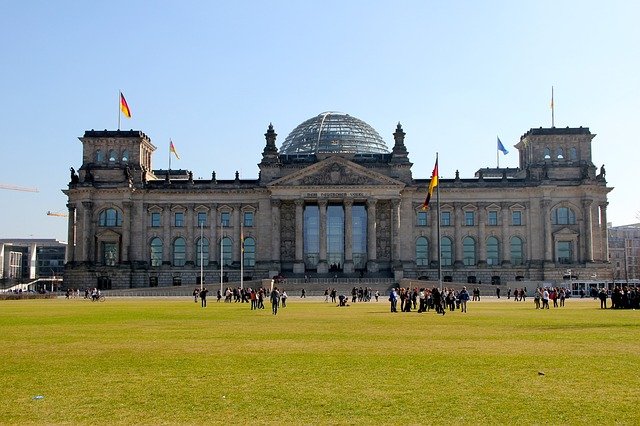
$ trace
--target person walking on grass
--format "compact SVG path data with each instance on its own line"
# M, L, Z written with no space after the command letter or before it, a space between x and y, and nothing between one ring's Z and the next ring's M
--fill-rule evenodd
M543 291L542 294L542 309L549 309L549 291L545 287Z
M201 301L201 305L203 308L207 306L207 295L208 291L206 287L202 289L199 294Z
M393 288L390 292L389 299L391 312L397 312L397 302L398 296L395 288Z
M469 294L465 286L462 287L464 288L460 291L459 296L461 311L461 312L466 313L467 311L467 303L469 300Z
M280 303L280 294L277 288L278 287L274 287L270 295L270 299L272 306L272 311L273 315L277 315L279 303Z

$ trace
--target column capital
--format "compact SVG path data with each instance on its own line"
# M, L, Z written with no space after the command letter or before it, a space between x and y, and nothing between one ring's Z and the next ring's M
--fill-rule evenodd
M271 199L270 201L271 207L280 207L282 203L283 202L279 199Z
M583 207L587 208L592 206L593 202L593 200L591 199L585 199L581 201L583 202L582 203Z
M378 200L374 198L370 198L366 200L368 208L369 207L374 207L375 209Z
M83 200L82 205L85 209L90 210L94 207L93 206L94 203L90 201L84 201Z
M326 207L328 203L329 202L325 199L320 199L322 200L318 200L318 205L321 207L326 208Z
M305 202L305 200L301 199L296 199L294 202L296 206L304 206Z
M75 210L77 208L75 204L71 203L67 203L66 205L69 211Z
M353 206L354 201L353 198L345 198L343 202L344 205L349 207Z

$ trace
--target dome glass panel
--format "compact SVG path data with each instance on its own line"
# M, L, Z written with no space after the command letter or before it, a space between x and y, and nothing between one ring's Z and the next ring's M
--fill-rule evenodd
M387 154L389 151L384 141L372 127L363 121L344 113L336 112L326 112L305 121L294 129L286 138L280 150L280 154L291 155L303 155L324 153L335 154Z

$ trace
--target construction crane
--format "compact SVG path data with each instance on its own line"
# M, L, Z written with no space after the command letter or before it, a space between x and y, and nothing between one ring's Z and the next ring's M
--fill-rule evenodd
M47 215L49 216L62 217L68 217L68 215L67 213L59 212L55 212L47 211Z
M30 192L39 192L38 188L26 187L19 186L8 184L4 184L0 183L0 189L13 190L17 191Z

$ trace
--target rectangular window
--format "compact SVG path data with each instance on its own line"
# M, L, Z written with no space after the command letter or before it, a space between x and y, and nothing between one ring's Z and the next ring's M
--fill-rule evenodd
M154 227L160 227L161 225L161 216L159 212L152 212L151 215L151 226Z
M417 226L427 226L427 212L425 211L419 211L417 214Z
M522 224L522 212L520 211L513 211L512 214L512 225L517 226L521 226Z
M451 212L441 212L441 226L451 226Z
M205 212L198 212L197 215L197 222L198 226L207 226L207 213Z
M243 225L246 227L251 227L253 226L254 214L253 212L244 212L243 219Z
M222 212L221 215L221 226L226 227L230 227L230 212Z
M175 219L174 226L177 227L183 227L184 225L184 213L182 212L176 212L175 215Z
M557 261L561 264L568 264L572 262L572 243L569 241L558 241L556 247Z
M488 214L488 225L491 226L497 226L498 224L498 212L496 211L489 211Z
M471 211L466 211L464 212L465 218L465 226L474 226L475 224L475 212Z

